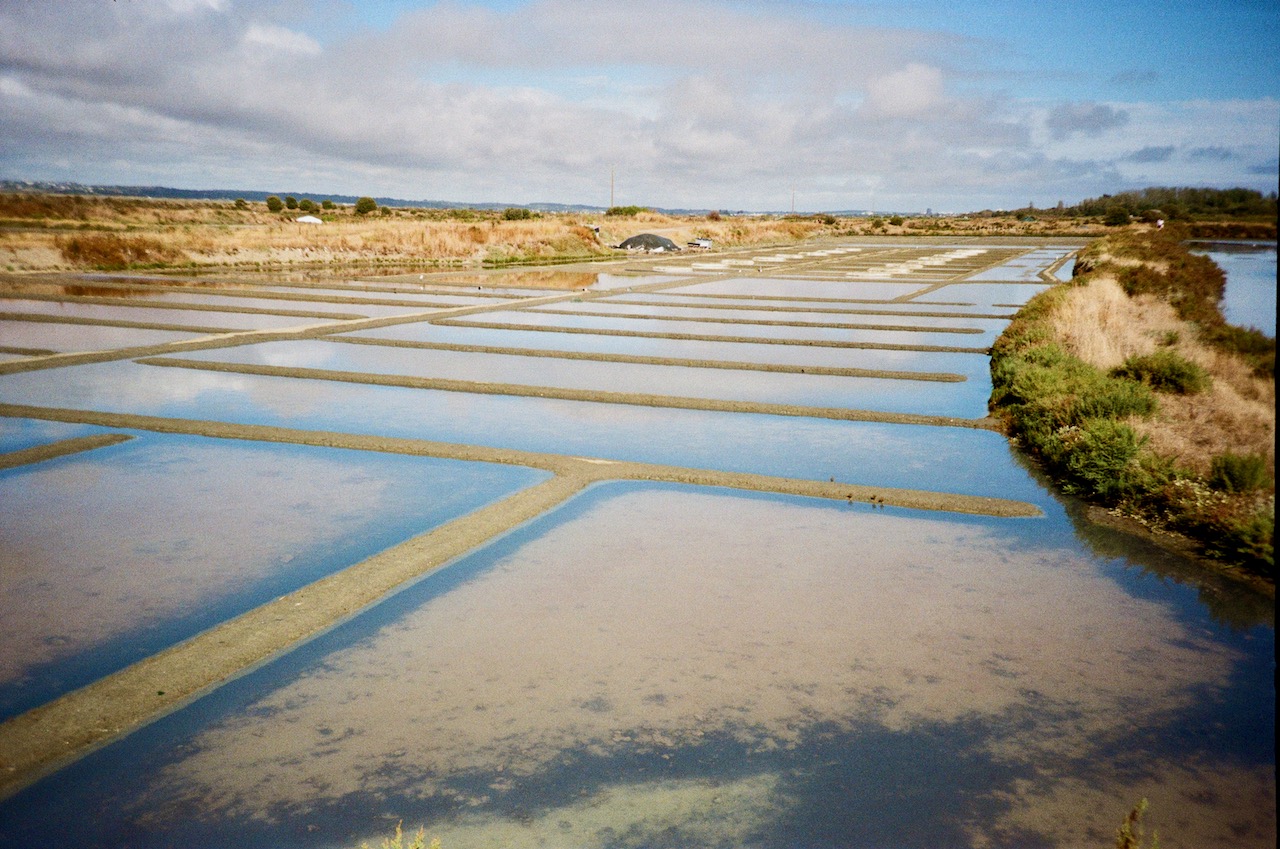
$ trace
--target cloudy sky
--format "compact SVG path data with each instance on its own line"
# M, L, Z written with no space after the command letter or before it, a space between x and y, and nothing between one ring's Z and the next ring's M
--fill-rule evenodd
M959 211L1055 204L1148 185L1242 186L1275 191L1280 131L1280 15L1276 0L1023 0L846 2L842 0L446 0L0 0L0 178L293 192L319 198L330 192L470 202L609 204L612 172L616 204L777 211L858 209Z

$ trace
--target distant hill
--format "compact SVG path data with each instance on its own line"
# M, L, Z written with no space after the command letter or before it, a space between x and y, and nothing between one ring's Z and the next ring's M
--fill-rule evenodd
M160 186L87 185L74 182L0 180L0 192L29 192L99 196L197 200L241 200L263 202L269 196L308 198L317 202L329 200L339 204L354 204L359 196L313 192L216 189L183 189ZM374 197L375 201L381 206L441 209L467 209L500 210L513 207L553 213L603 213L606 208L601 206L544 202L523 204L491 202L475 203L435 200L414 200L386 197ZM696 209L649 207L658 212L673 215L707 215L712 209ZM784 215L784 211L764 211L728 210L721 208L721 212L731 215ZM841 210L828 212L843 217L859 217L873 214L865 210ZM881 212L876 214L888 215L893 213Z
M327 199L340 204L354 204L359 196L295 191L268 191L220 189L185 189L157 186L86 185L73 182L54 182L5 180L0 182L0 192L36 192L40 193L197 200L243 200L261 202L269 196L308 198L319 202ZM377 203L382 206L445 209L505 209L511 207L519 207L548 212L604 212L604 207L576 204L544 203L520 204L490 202L472 203L432 200L414 200L386 197L374 197Z

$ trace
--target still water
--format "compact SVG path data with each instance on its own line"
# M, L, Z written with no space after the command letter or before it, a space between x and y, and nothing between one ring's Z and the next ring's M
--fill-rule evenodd
M515 467L287 445L140 434L130 442L0 472L0 673L0 720L40 704L229 618L546 477L546 473ZM77 426L14 428L17 438L79 435Z
M1227 284L1221 307L1228 322L1241 327L1254 327L1274 337L1276 332L1277 255L1275 243L1192 243L1193 251L1210 257L1226 272Z
M1127 807L1146 796L1160 816L1162 846L1274 846L1274 641L1266 626L1224 627L1208 617L1189 589L1137 566L1082 547L1061 508L1046 520L1016 521L958 517L651 484L605 484L453 564L327 634L0 805L0 836L17 846L43 841L75 846L344 847L422 825L451 849L509 846L620 847L1011 847L1107 845Z

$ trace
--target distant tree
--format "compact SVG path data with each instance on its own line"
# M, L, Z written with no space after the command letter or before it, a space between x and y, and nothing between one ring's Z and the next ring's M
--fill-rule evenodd
M360 198L356 201L355 208L355 213L362 215L366 215L376 210L378 206L376 202L372 197L365 196Z
M285 204L288 209L293 210L298 208L298 201L296 197L290 196L286 196L285 200Z
M326 210L332 210L336 207L333 201L329 199L325 199L322 203L322 207Z
M301 211L308 212L313 212L318 208L316 203L309 199L304 198L298 202L298 207Z
M893 226L901 226L904 222L903 216L897 215L893 215L888 221L889 224Z
M708 220L713 221L718 221L722 220L722 216L719 210L713 210L707 214Z
M502 216L504 220L526 220L534 217L533 212L527 208L519 207L510 207L505 209Z
M615 206L608 209L605 214L606 216L633 217L642 212L649 211L644 207L631 205L629 206Z
M284 208L284 204L278 196L273 195L266 197L266 202L268 209L272 212L279 212Z

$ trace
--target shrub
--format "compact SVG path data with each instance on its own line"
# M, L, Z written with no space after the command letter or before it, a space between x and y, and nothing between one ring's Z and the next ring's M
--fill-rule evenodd
M146 237L123 237L113 234L76 236L58 244L64 259L75 265L107 269L117 269L140 265L159 265L172 263L187 259L185 254L155 239Z
M299 201L298 207L301 211L308 212L312 212L317 210L317 204L313 201L305 198Z
M1119 377L1126 377L1144 384L1157 391L1179 394L1197 394L1207 390L1212 385L1211 377L1202 367L1170 350L1161 350L1149 355L1135 355L1130 357L1121 365L1112 370L1111 375Z
M355 208L356 213L362 215L366 215L376 210L378 206L375 200L371 197L363 196L356 201Z
M606 216L620 217L633 217L642 212L649 211L644 207L632 205L628 206L618 206L610 207L605 213Z
M266 204L270 212L280 212L284 207L282 200L277 196L271 195L266 198Z
M1063 441L1066 446L1065 466L1079 488L1083 488L1083 494L1094 495L1105 503L1114 503L1143 489L1148 480L1139 461L1139 454L1145 442L1129 425L1110 419L1091 419Z
M722 220L722 214L717 210L713 210L707 214L707 219L711 221L718 221Z
M298 201L296 197L290 196L286 196L285 201L285 205L288 209L293 210L298 208Z
M335 208L335 205L333 201L329 199L325 199L321 204L324 210L331 210Z
M1129 213L1123 206L1117 205L1109 206L1104 215L1103 223L1108 226L1119 226L1128 225L1130 218Z
M889 218L888 223L893 226L901 226L904 222L904 218L899 215L895 215Z
M1258 454L1237 454L1228 452L1212 459L1209 483L1213 488L1223 492L1234 493L1248 492L1269 487L1271 482L1265 457Z
M526 220L534 218L533 212L529 209L521 207L509 207L504 210L502 216L503 220Z
M246 209L248 206L248 202L243 198L237 198L234 203L236 209Z

